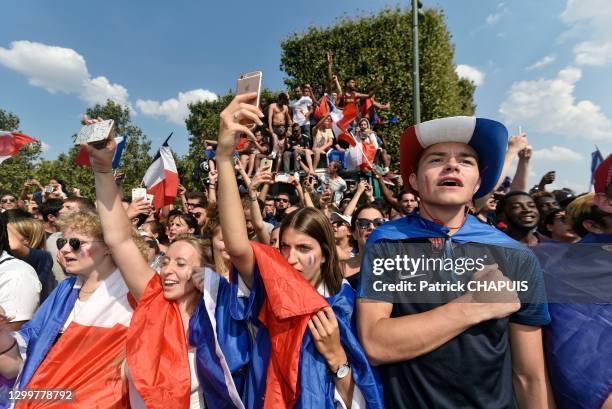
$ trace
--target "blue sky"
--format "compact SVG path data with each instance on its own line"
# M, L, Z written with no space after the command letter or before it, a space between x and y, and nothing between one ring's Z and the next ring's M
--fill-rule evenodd
M267 1L233 1L219 2L187 0L163 1L106 1L103 8L84 8L82 2L68 0L61 3L5 0L2 7L4 24L0 25L0 108L15 112L21 119L21 130L46 142L45 157L52 158L67 150L71 142L70 136L80 128L79 119L85 108L108 97L131 106L134 111L133 120L158 146L169 132L174 131L172 146L181 155L187 150L187 132L182 121L189 101L216 97L234 87L236 76L242 72L260 68L264 73L265 87L282 89L284 74L280 69L280 41L293 32L301 32L311 25L324 26L332 24L339 16L354 16L398 4L408 6L410 1L350 0L295 2ZM448 0L423 0L424 6L443 9L455 46L455 61L460 75L470 78L478 84L476 93L477 115L500 120L515 134L519 125L525 130L534 149L531 183L535 184L547 170L557 170L557 186L567 186L579 190L588 189L590 153L597 144L605 156L612 151L612 80L612 3L607 0L540 0L536 1Z

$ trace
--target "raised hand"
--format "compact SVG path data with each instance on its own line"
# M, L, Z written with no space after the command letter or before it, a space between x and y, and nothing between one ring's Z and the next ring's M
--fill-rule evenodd
M335 315L331 307L327 307L312 316L308 323L309 328L317 351L324 357L329 364L333 362L340 365L346 361L346 354L340 341L340 336L338 323ZM337 370L337 368L330 368L333 370Z
M83 144L86 148L89 154L91 165L94 172L103 173L112 173L112 163L116 149L115 134L114 126L111 130L107 139L99 144L94 145L90 144ZM91 119L84 115L83 120L84 124L88 125L103 121L103 118Z
M257 94L253 92L245 94L237 95L228 106L224 109L220 115L220 123L217 148L217 156L220 157L230 158L234 153L237 135L244 134L254 139L252 131L246 126L240 123L240 121L251 121L261 126L263 123L261 119L263 115L259 108L249 103L256 99Z

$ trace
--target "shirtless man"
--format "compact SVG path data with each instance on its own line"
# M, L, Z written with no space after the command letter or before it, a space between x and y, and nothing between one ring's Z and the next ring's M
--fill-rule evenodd
M290 128L292 121L289 106L289 96L285 93L280 93L277 98L277 102L270 104L268 111L268 129L273 138L272 157L275 158L282 158L285 142L285 135Z

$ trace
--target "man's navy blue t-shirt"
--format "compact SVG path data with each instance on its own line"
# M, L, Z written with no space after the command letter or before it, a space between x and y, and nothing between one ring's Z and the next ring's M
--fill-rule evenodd
M486 265L497 263L502 273L511 280L526 280L529 284L529 293L519 294L522 306L519 311L503 319L491 320L475 325L439 347L428 353L407 361L379 366L385 394L385 408L517 408L512 383L512 363L509 336L509 324L514 323L533 326L542 326L550 322L544 290L542 273L535 255L528 248L519 246L505 247L474 243L458 244L445 240L435 245L424 237L386 242L368 243L362 264L360 298L393 303L391 318L427 312L460 296L462 292L444 292L437 300L413 294L403 295L372 291L374 281L391 284L401 281L395 274L374 272L374 258L394 258L400 251L411 258L474 259L484 259ZM431 281L446 282L469 281L472 274L463 272L459 277L455 271L429 271L427 278ZM411 337L411 333L406 333L405 338Z

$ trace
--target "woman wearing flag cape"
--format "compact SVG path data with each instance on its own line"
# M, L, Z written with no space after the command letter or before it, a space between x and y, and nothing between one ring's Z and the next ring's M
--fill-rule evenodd
M13 402L18 408L65 407L80 407L128 408L127 389L118 363L125 357L125 342L133 310L127 287L117 268L110 250L105 244L99 218L95 213L81 212L62 217L60 225L63 235L57 242L58 250L65 261L66 270L71 276L59 284L37 311L31 320L17 332L9 333L6 329L6 316L0 318L0 374L9 379L17 377L15 391L49 389L69 391L53 400L17 400ZM143 257L135 245L136 257Z
M227 281L205 266L212 264L211 244L188 235L179 236L171 244L162 260L159 276L139 253L131 234L132 226L121 204L119 193L111 172L111 164L116 144L110 135L105 147L98 149L87 146L95 176L97 202L105 240L132 295L138 303L127 336L127 359L124 367L129 383L129 399L132 408L244 408L240 394L248 392L243 386L249 367L250 340L246 323L230 319L230 287ZM234 301L233 306L240 307L239 303ZM222 350L230 353L224 355Z
M263 362L263 370L255 379L259 394L265 401L247 402L249 407L282 408L318 408L383 407L382 391L376 374L370 365L356 337L353 315L355 293L347 283L343 283L331 225L323 213L310 207L296 211L284 218L280 230L280 253L271 247L249 242L232 161L236 135L242 133L253 136L251 130L239 122L252 122L261 125L261 113L256 106L250 104L257 96L253 93L236 96L221 114L217 153L217 166L219 174L219 214L226 250L230 255L234 268L232 275L234 292L238 293L239 283L244 282L250 291L248 303L238 312L256 328L253 361Z

